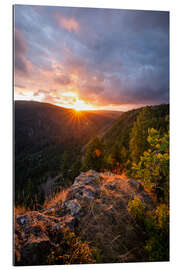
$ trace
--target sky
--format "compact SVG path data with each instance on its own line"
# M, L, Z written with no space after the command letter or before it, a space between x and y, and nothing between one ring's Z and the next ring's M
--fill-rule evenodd
M56 105L80 110L89 109L127 110L147 105L169 103L169 13L164 11L146 11L111 9L80 8L45 6L14 5L14 96L16 100L31 100L51 103Z

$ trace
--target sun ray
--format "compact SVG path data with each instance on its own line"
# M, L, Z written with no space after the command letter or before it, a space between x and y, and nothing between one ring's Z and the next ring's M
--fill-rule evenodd
M76 112L88 110L95 110L96 108L89 104L88 104L83 100L79 98L76 92L65 92L61 94L62 98L65 102L64 107L70 108L75 110Z

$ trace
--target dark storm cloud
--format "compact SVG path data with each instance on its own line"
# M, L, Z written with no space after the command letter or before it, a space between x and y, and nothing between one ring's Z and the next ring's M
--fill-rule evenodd
M62 72L69 75L52 77L55 82L65 86L67 86L72 83L76 86L80 97L88 99L95 104L152 104L168 102L169 98L169 13L156 11L143 11L96 9L70 8L30 6L15 6L15 25L21 35L17 33L17 58L15 61L17 69L27 71L26 63L23 55L27 54L27 59L37 68L46 70L53 73L52 59L62 67ZM78 78L75 82L70 77L71 73L76 74ZM28 45L28 52L23 42L23 37Z

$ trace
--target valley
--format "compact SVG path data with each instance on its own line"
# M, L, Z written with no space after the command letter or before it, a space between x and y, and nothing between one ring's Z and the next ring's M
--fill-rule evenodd
M15 265L28 265L96 263L160 261L169 261L169 132L169 105L148 106L125 112L77 112L48 104L42 104L35 102L17 102L15 106L15 195L14 223ZM76 119L71 119L73 114Z

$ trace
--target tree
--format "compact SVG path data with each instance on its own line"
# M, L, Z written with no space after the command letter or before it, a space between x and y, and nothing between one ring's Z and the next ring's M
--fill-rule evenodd
M124 167L125 169L125 164L127 160L127 151L125 147L126 146L120 145L117 143L115 143L107 159L107 165L108 169L115 170L116 173L120 173L123 169Z
M87 171L85 170L93 169L97 171L100 171L104 169L105 167L104 150L104 146L100 139L98 137L94 137L91 141L87 148L85 155L85 157L83 163L82 170Z
M155 192L158 198L163 201L168 202L169 187L169 133L165 133L162 137L156 129L150 128L148 132L149 135L147 139L149 143L150 147L147 151L145 151L138 164L133 166L134 173L134 177L140 180L145 187L151 191Z
M77 156L76 160L73 164L71 168L71 173L70 178L71 176L71 180L75 180L73 179L78 176L80 174L80 170L82 165L81 163L81 159L80 156Z
M130 157L133 163L137 163L139 161L140 157L143 153L148 147L147 137L148 135L148 129L149 127L153 127L153 118L152 120L151 115L150 106L149 108L148 106L143 108L137 117L137 119L134 123L133 127L130 134L130 140L129 145Z
M69 173L71 162L71 155L68 151L64 151L64 152L61 158L61 170L64 178L67 179L69 177Z
M149 144L149 148L140 158L139 164L134 164L133 168L134 174L133 172L134 177L141 181L142 185L147 189L157 195L158 203L155 209L144 211L144 207L141 205L140 201L136 198L132 201L129 202L129 210L131 215L137 219L137 221L142 221L146 232L148 236L145 247L146 252L147 251L150 261L169 261L169 131L161 135L161 132L152 128L148 130L148 135L147 140Z

